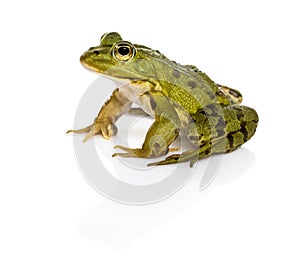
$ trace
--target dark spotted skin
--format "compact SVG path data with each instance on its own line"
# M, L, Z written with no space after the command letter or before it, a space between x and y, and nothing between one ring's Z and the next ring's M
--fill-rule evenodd
M196 87L196 82L193 81L189 81L188 84L189 87L194 88Z
M180 76L180 72L176 69L173 70L173 75L175 78L179 78Z
M175 161L179 162L190 161L191 166L199 159L204 158L213 154L226 153L236 150L253 136L256 130L258 119L257 113L252 109L248 107L239 105L232 105L224 107L219 105L210 105L205 108L194 115L192 115L193 121L189 125L187 129L187 134L189 139L197 148L193 151L184 153L180 155L175 153L176 156L171 156L160 162L156 163L156 165L176 163Z

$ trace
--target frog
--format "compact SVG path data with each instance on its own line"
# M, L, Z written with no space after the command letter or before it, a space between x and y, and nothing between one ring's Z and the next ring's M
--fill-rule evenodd
M163 54L146 46L123 40L120 34L116 32L102 34L99 45L90 48L80 56L80 62L85 68L106 77L123 82L122 87L117 87L109 98L104 104L92 124L82 129L70 130L66 133L86 133L83 143L96 135L101 135L106 139L110 139L117 134L116 121L123 115L130 112L135 106L155 120L147 131L143 144L138 148L131 148L120 145L113 147L121 151L113 154L114 157L158 158L170 153L172 154L160 160L148 163L147 166L154 166L189 162L191 167L199 160L215 154L227 153L237 150L255 134L259 119L256 110L242 104L242 94L237 90L227 86L216 83L205 73L193 65L183 65L169 59ZM190 143L192 148L179 153L172 153L179 148L171 148L172 143L178 138L180 134L184 135Z

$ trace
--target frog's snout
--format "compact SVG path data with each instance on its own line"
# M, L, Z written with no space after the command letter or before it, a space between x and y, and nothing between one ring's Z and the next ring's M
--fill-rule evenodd
M95 61L99 59L98 57L100 53L100 50L92 47L93 48L91 48L85 52L80 56L80 62L85 68L89 69L93 69L92 66L95 62Z
M80 57L80 63L84 65L86 63L87 53L86 51L85 53L83 53Z
M81 55L80 58L80 62L86 69L93 70L93 67L92 69L90 64L92 62L90 61L91 59L90 60L91 55L90 51L87 51Z

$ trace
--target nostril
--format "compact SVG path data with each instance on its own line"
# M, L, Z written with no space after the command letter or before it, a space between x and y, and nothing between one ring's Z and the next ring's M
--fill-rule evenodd
M99 50L95 50L94 49L93 54L98 55L100 54L100 51Z

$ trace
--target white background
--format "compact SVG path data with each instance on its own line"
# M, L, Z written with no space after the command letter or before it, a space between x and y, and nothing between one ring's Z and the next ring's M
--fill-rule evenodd
M299 260L300 226L299 204L300 200L299 144L299 85L300 54L299 27L300 19L297 1L168 1L27 1L2 1L0 5L1 46L0 51L1 120L0 233L0 260L9 260L200 260ZM119 31L126 40L156 48L168 57L183 64L195 64L218 82L238 89L244 94L244 103L257 109L260 117L259 127L254 138L245 145L243 150L225 158L230 166L221 166L220 174L227 182L222 185L212 184L206 191L198 191L197 174L187 186L174 196L155 205L136 207L117 204L99 195L86 183L79 170L73 152L72 137L64 134L72 126L77 105L82 95L97 76L83 69L78 60L81 53L91 46L97 45L102 34L110 31ZM233 178L230 169L241 168L241 160L248 166Z

